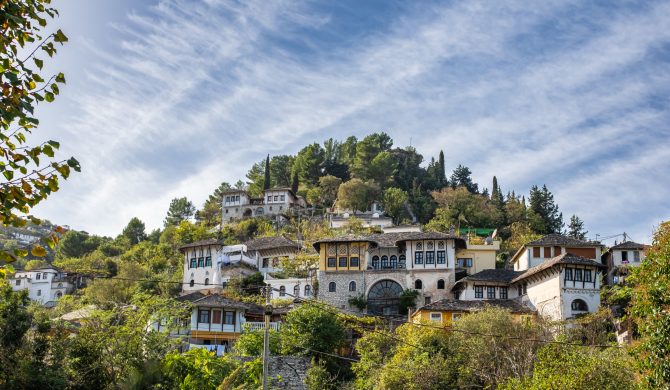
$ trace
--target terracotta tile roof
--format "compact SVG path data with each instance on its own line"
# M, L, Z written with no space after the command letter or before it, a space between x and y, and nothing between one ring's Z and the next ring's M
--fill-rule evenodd
M489 307L497 307L506 309L513 313L534 313L536 310L524 305L517 300L503 300L499 299L493 300L456 300L444 299L421 307L417 310L436 311L453 311L472 312L481 311Z
M649 246L648 245L636 243L631 241L627 241L611 247L610 249L645 249Z
M569 253L566 253L559 256L557 256L537 266L530 268L512 280L511 282L514 283L545 270L561 264L570 265L581 265L590 266L598 268L607 268L600 263L593 260L589 259Z
M291 248L300 249L300 245L297 243L282 236L278 236L274 237L266 237L258 238L245 242L244 245L246 245L248 251L259 251L276 248Z
M554 233L552 234L548 234L537 240L532 241L526 244L526 246L558 246L581 247L590 247L603 246L600 242L594 241L589 241L581 240L566 236L561 234Z

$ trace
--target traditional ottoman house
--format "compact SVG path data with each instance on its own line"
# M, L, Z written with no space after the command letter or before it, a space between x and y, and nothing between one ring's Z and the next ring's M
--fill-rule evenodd
M517 271L523 271L541 264L550 259L566 253L571 253L575 255L600 262L603 245L599 242L595 241L586 241L573 238L559 234L548 234L541 238L533 241L526 244L517 251L509 261L510 267Z
M62 296L71 293L83 283L82 277L77 274L69 275L55 267L50 265L27 271L17 271L8 281L12 287L13 291L28 290L28 295L30 299L48 307L53 307Z
M284 215L301 212L308 206L304 198L295 194L290 188L284 187L278 187L270 189L264 191L262 197L255 198L250 196L245 190L231 190L223 193L222 212L222 223L225 224L231 221L254 217L267 216L276 218L280 218Z
M625 241L610 248L607 252L602 255L602 263L607 266L607 284L623 283L627 277L629 267L635 267L639 266L646 256L646 252L649 247L648 245L636 243L631 241Z
M498 307L509 311L516 320L521 321L529 321L536 317L537 314L535 310L521 303L517 300L504 299L482 300L460 300L444 299L419 308L411 314L410 321L417 323L422 322L428 322L433 323L437 326L450 326L461 317L468 314L484 310L490 307Z
M245 254L250 258L255 260L256 269L264 275L268 273L277 272L281 271L281 261L284 259L294 259L301 249L301 245L291 240L281 236L275 237L264 237L255 239L245 242L246 251Z
M399 232L358 236L350 235L325 239L315 242L314 247L320 256L318 276L319 287L318 298L339 308L354 310L349 303L350 298L363 298L367 303L367 311L372 314L381 315L398 315L400 296L404 290L411 289L420 292L416 302L422 305L438 300L451 297L451 288L456 281L457 259L462 253L472 260L471 266L475 268L479 252L475 249L468 247L465 239L453 235L435 232ZM486 252L496 252L487 247Z

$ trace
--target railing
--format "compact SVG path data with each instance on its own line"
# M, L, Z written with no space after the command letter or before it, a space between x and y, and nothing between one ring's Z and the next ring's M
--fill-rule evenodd
M243 326L243 332L253 332L266 329L265 328L265 323L263 322L246 322ZM270 322L270 329L277 331L279 330L280 326L280 324L276 322Z

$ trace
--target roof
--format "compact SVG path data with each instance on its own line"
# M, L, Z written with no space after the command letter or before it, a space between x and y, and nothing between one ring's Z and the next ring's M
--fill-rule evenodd
M491 282L497 282L501 283L510 284L512 280L524 273L526 271L518 271L503 269L487 269L466 277L456 282L456 285L462 282L472 281Z
M199 299L192 301L194 306L212 306L229 308L251 310L258 310L259 306L255 304L242 302L227 298L221 294L216 294L206 295Z
M39 268L35 268L28 270L17 270L17 272L31 272L45 270L54 270L58 272L60 272L60 269L50 264L46 264L48 265L37 267Z
M258 238L245 242L248 251L259 251L268 249L279 248L291 248L300 249L300 245L297 243L282 236L276 236L274 237L266 237Z
M401 242L416 240L430 240L453 239L465 242L462 238L453 235L437 232L393 232L389 233L381 233L366 235L346 235L324 239L317 241L313 244L315 249L319 252L321 243L361 242L369 242L379 247L396 247Z
M633 242L634 241L626 241L612 247L609 249L644 249L648 247L647 245Z
M205 240L202 240L180 246L179 250L201 246L210 245L219 245L224 246L223 242L217 239L209 239Z
M559 256L557 256L537 266L530 268L515 278L511 282L513 283L521 280L545 270L562 264L567 265L579 265L590 266L598 268L607 268L600 263L593 260L589 259L569 253L566 253Z
M56 318L56 320L71 321L77 321L91 317L92 313L98 308L94 305L88 305L81 308L67 313L61 316Z
M176 298L177 301L185 301L192 302L202 298L206 295L198 291L187 294L183 295L182 295Z
M534 313L535 310L523 304L516 300L503 300L499 299L493 300L458 300L442 299L419 308L418 310L437 311L457 311L472 312L481 311L489 307L496 307L505 309L515 313Z
M560 234L554 233L543 236L542 238L530 242L525 245L528 246L558 246L581 247L590 247L603 246L600 242L596 241L589 241L581 240Z
M317 252L320 251L320 244L325 243L334 243L357 242L366 242L377 243L368 236L347 234L349 235L344 235L336 237L325 238L314 242L313 245Z

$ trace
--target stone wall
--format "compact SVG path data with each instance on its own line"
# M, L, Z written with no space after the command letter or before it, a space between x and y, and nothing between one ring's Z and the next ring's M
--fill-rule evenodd
M270 389L303 390L307 389L305 382L308 370L311 363L310 358L306 357L280 356L270 356L268 367L269 375L269 379L268 384ZM257 358L251 357L239 357L238 359L243 362L248 362Z

